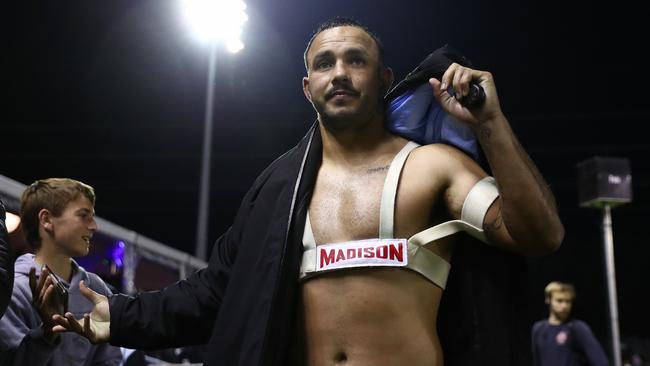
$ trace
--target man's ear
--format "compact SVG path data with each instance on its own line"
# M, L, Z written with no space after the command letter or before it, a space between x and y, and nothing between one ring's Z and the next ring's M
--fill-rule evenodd
M38 214L39 223L45 230L49 232L53 229L52 218L53 216L49 210L45 209L41 209Z
M394 81L394 75L392 69L389 67L384 67L381 73L382 87L382 96L383 96L388 93L388 92L391 88Z
M303 90L306 98L311 102L312 102L311 95L308 89L309 83L309 78L310 77L306 76L302 78Z

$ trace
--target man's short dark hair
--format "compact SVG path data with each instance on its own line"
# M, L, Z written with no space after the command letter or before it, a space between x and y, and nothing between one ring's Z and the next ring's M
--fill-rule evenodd
M367 27L361 23L353 19L345 17L335 17L320 24L316 30L312 35L304 52L304 61L306 70L309 71L307 55L314 40L317 35L326 30L333 28L345 26L350 26L360 28L373 38L377 46L379 55L379 64L383 66L384 51L382 43L377 35Z

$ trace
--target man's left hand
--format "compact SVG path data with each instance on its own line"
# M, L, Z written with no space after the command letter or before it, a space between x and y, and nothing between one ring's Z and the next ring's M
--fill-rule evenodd
M491 73L484 71L479 71L453 63L445 72L440 81L434 78L430 78L429 82L432 86L435 97L445 111L459 120L470 124L476 126L487 121L495 119L501 116L502 114L493 78ZM483 88L485 95L485 101L482 106L471 110L460 103L460 99L468 95L471 81L478 84ZM452 96L447 90L449 87L453 88L456 97Z

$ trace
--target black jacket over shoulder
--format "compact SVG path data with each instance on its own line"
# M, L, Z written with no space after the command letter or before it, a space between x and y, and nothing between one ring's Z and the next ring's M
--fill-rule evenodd
M300 257L302 251L301 240L308 200L321 159L322 146L316 123L297 146L273 162L257 179L245 196L232 225L215 243L208 267L195 273L188 278L158 292L144 293L136 297L114 296L110 299L111 328L111 344L136 348L162 348L208 342L205 365L282 365L288 354L294 324Z
M111 325L111 344L144 349L176 347L207 342L204 365L288 365L291 356L297 309L299 263L302 252L302 237L308 204L322 158L322 141L316 123L297 146L273 162L257 179L245 196L230 229L216 241L207 267L161 291L144 293L134 297L116 295L110 298ZM498 275L490 277L489 270L482 265L480 275L455 275L453 269L443 300L447 305L442 307L438 318L446 320L439 325L442 343L453 352L445 356L447 365L479 365L476 360L489 359L500 365L519 365L512 361L511 333L502 314L512 308L493 305L489 309L503 309L485 316L480 312L486 299L480 291L488 280L488 286L499 287ZM493 253L488 263L495 268L504 268L496 260L496 250L485 248ZM496 329L505 334L496 338L482 335ZM462 271L471 271L472 265L461 265ZM509 297L488 299L505 302ZM462 307L455 306L469 301L473 303ZM485 353L498 352L486 358Z

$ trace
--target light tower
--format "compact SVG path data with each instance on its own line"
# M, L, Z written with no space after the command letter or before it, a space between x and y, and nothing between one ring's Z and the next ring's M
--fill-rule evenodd
M217 43L224 43L230 52L235 53L243 49L244 45L240 39L243 25L248 18L245 12L246 4L240 0L180 0L182 13L186 22L192 30L195 36L201 40L209 42L210 48L210 55L204 117L204 131L198 211L196 243L196 256L204 261L207 256L207 233L209 213L210 189L210 177L214 92L216 73Z
M609 325L611 354L614 366L621 366L621 355L618 314L614 252L611 208L627 203L632 202L632 189L630 167L629 160L620 158L601 157L597 156L577 164L579 202L581 207L597 208L602 210L602 229L603 245L606 268L605 269L607 283L608 303L610 321Z

